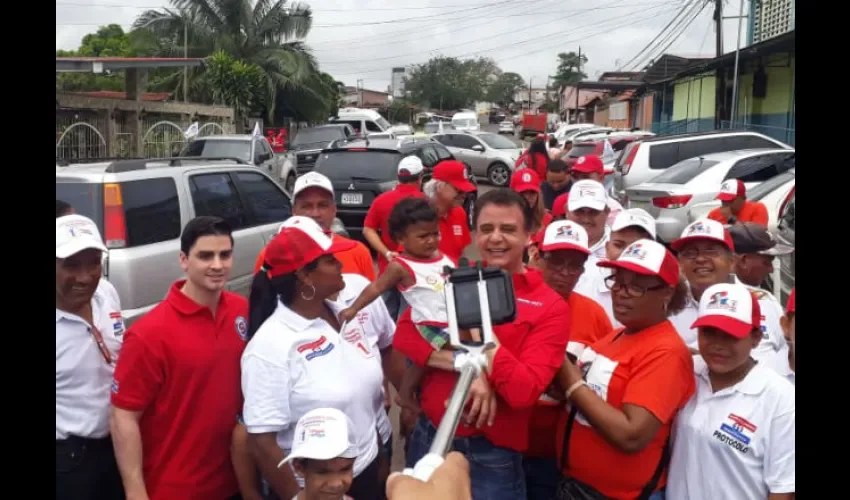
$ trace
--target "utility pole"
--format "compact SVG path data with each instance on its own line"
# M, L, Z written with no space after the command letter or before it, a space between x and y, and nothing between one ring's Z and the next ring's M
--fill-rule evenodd
M741 46L742 27L743 19L748 16L744 16L744 1L742 0L740 5L739 14L737 17L738 23L737 42L735 55L733 79L733 91L730 118L730 128L734 128L738 112L739 88L739 58Z
M581 71L582 59L581 52L581 48L579 45L578 50L578 55L577 78L575 86L575 123L579 123L579 84L581 80Z
M188 59L188 23L184 13L184 15L184 55L184 59ZM188 66L184 67L183 90L184 103L188 103Z
M532 107L531 101L532 97L532 81L533 77L531 76L529 77L528 92L528 100L527 98L528 104L528 111L530 114Z
M720 129L726 108L725 104L726 90L725 68L721 67L716 70L716 84L715 129ZM723 56L723 32L722 27L723 23L722 6L723 0L715 0L715 7L714 16L716 36L716 58Z

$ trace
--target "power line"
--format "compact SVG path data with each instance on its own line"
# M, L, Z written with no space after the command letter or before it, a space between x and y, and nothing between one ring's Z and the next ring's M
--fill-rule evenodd
M679 31L661 50L656 52L656 57L665 53L687 30L690 26L699 16L705 8L705 4L702 4L696 11L691 18L687 22Z
M404 7L391 7L387 8L375 7L360 7L348 9L326 8L315 9L311 7L311 11L316 12L349 12L372 11L388 11L411 10L432 10L448 8L457 8L457 3L443 5ZM140 6L121 4L89 3L75 2L57 2L56 6L92 7L103 8L117 8L145 10L154 9L172 9L172 6L160 5ZM488 6L492 6L493 2L486 2L488 3L468 4L467 7Z
M658 56L663 55L666 50L677 40L681 37L681 36L700 14L706 5L697 0L686 14L657 45L655 49L648 53L639 61L633 65L633 69L639 68ZM660 51L656 49L664 43L668 43Z
M689 4L684 3L681 8L659 32L655 37L634 56L626 62L620 65L617 70L620 71L627 66L636 60L639 56L645 52L666 32L679 16L681 16L686 10Z

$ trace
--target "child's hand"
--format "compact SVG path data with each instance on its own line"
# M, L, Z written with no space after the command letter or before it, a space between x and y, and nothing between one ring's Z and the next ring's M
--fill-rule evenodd
M356 317L357 311L350 307L345 309L340 312L338 318L341 323L345 323L350 321Z

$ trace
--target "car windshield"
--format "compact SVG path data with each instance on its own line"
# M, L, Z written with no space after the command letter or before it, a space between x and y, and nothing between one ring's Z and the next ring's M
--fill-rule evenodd
M437 122L433 122L425 124L424 131L427 133L438 133L441 125ZM443 123L443 132L447 132L455 129L451 124L447 123Z
M662 173L651 180L652 183L685 184L692 180L698 175L720 162L713 160L708 160L697 157L682 161L668 168Z
M776 189L784 185L788 182L795 179L795 169L792 169L783 173L773 177L759 184L751 189L747 189L747 199L751 201L759 201Z
M333 180L346 180L352 178L371 179L377 182L384 182L397 179L397 166L401 158L400 153L384 151L361 151L343 150L320 154L316 164L315 171L324 175Z
M103 203L102 198L103 188L103 184L95 183L67 182L62 182L57 176L56 189L56 199L61 200L71 205L74 209L76 213L89 218L94 221L102 232L102 211Z
M388 130L391 126L391 125L387 120L380 116L378 116L378 118L374 121L384 130Z
M180 155L186 157L199 157L214 158L219 157L238 158L246 161L250 161L250 141L242 140L214 140L196 139L189 144Z
M291 145L296 146L307 144L328 143L334 140L344 138L344 134L341 127L324 127L320 128L309 128L298 131Z
M451 120L454 127L472 127L477 124L477 120L470 118L455 118Z
M567 157L572 158L577 158L581 156L593 154L597 151L597 145L592 143L587 144L580 144L574 145L572 149L568 153Z
M481 134L477 137L484 142L490 147L496 149L518 149L517 145L508 139L503 136L487 133L489 134Z

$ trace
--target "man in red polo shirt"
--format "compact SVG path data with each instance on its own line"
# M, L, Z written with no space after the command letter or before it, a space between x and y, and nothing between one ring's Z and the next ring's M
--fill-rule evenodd
M424 185L423 190L433 203L439 216L440 241L439 248L442 253L455 261L459 260L465 249L471 242L471 237L468 226L468 217L462 206L467 193L475 191L477 187L468 179L468 172L464 164L455 160L447 160L437 164L433 169L432 178Z
M514 500L527 498L522 455L529 447L529 422L534 408L553 378L564 358L569 337L570 309L566 302L544 282L541 272L523 266L523 252L529 240L532 221L531 209L519 194L507 189L495 189L477 199L476 245L484 260L511 273L517 302L517 319L512 323L493 327L498 347L488 353L488 374L477 379L470 390L470 401L452 447L469 458L473 499ZM393 346L418 365L428 367L420 388L420 404L422 411L409 443L408 466L412 466L428 452L458 376L454 371L453 351L445 350L435 351L417 330L406 311L397 325Z
M230 457L230 447L235 415L241 411L240 361L247 339L248 301L241 296L225 291L232 266L233 241L230 227L221 218L204 216L193 219L186 225L181 236L180 264L187 278L173 283L166 299L128 329L112 385L111 428L116 456L128 500L224 500L237 497L239 490Z

